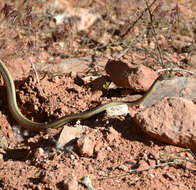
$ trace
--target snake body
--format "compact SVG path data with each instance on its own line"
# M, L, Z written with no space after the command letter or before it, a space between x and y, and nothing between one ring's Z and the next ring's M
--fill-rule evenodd
M101 105L91 110L82 112L80 113L67 115L55 120L56 121L49 122L45 122L41 123L32 121L27 118L23 115L18 107L16 99L16 94L14 82L9 72L4 63L0 60L0 72L3 77L5 85L6 85L7 93L8 106L12 116L18 124L25 128L33 130L42 130L50 128L57 128L61 127L65 124L73 120L82 120L87 119L93 116L102 112L111 107L119 105L126 104L129 106L136 105L140 104L146 97L147 96L151 94L152 89L156 86L158 81L163 79L161 78L163 77L158 77L154 82L149 89L142 97L137 100L133 101L114 101L104 104Z

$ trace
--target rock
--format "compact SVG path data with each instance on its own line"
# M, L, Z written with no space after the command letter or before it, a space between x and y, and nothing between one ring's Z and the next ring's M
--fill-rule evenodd
M114 143L119 143L119 136L120 136L118 132L112 127L109 128L109 134L108 132L106 138L109 143L116 142Z
M190 47L194 40L191 38L187 36L178 35L174 37L175 38L171 40L171 45L173 49L179 53L183 53L189 51L189 47Z
M193 68L196 68L196 54L192 54L194 55L191 55L189 60L190 64Z
M192 149L194 151L196 151L196 105L191 101L186 99L174 97L172 98L165 98L160 101L155 105L145 109L139 112L134 116L134 120L137 125L140 126L143 131L152 137L162 142Z
M82 137L77 140L76 146L80 155L82 156L86 156L90 157L93 156L94 152L94 147L95 149L96 142L93 135L91 134L93 133L86 135Z
M123 105L119 105L111 107L106 109L107 115L112 117L113 116L124 116L122 115L126 116L129 112L128 105L126 104L121 104Z
M57 142L57 148L62 149L67 145L68 145L72 144L69 142L72 142L77 138L81 137L83 132L84 132L84 129L86 129L82 126L73 127L65 126L62 131Z
M106 71L112 81L113 82L118 86L126 88L131 89L138 92L143 92L147 91L157 77L157 75L154 71L147 67L143 65L136 65L136 66L129 63L126 63L121 61L109 60L106 65L105 68Z
M149 107L158 102L165 97L183 97L190 100L194 102L196 102L196 80L195 78L181 77L165 77L165 79L157 82L156 87L153 88L150 94L146 96L144 100L141 102L142 106Z
M163 48L168 48L168 44L166 39L164 35L159 34L157 37L158 39L158 44Z
M56 19L56 24L61 24L68 19L72 20L76 27L71 29L73 32L82 31L88 31L88 30L95 22L101 18L101 16L97 13L92 11L91 9L87 8L82 8L76 7L78 8L70 7L66 7L66 11L65 11L62 13L54 16L55 21ZM79 19L75 20L72 18L76 17Z
M105 161L103 160L106 159L107 155L106 151L102 150L101 150L97 152L96 153L96 160L101 162Z
M1 132L0 130L0 148L7 149L8 147L7 139L6 138Z
M156 46L154 42L152 40L149 44L149 46L153 51L156 47Z
M63 181L63 189L66 190L77 190L78 188L78 183L76 177L72 177L74 178L67 179L65 183L65 181Z
M139 160L138 164L139 166L139 168L138 169L142 171L143 170L144 171L149 170L150 166L148 164L145 160Z
M85 176L82 180L82 184L87 187L87 189L91 190L95 190L96 189L92 186L91 179L89 176Z

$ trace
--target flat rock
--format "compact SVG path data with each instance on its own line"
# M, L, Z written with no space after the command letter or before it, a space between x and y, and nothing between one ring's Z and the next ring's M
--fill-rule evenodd
M195 153L196 149L196 105L192 101L182 98L172 97L174 98L164 98L156 104L143 110L139 112L134 116L134 120L137 125L146 133L152 137L162 142L175 145L184 147L192 149Z
M130 63L126 63L121 61L109 60L106 65L105 68L106 71L112 81L113 82L118 86L125 88L131 89L137 92L143 92L147 91L157 77L157 74L151 69L141 64L139 65L134 65Z
M173 78L168 77L163 80L158 81L156 86L153 89L150 94L146 96L146 97L142 102L141 104L146 107L153 106L151 105L155 104L165 97L182 97L190 100L194 102L196 102L196 80L195 78L181 77L171 77Z

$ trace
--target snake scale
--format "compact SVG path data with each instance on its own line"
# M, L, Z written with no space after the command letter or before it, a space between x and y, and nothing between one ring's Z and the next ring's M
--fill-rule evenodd
M104 104L101 105L93 109L79 113L75 114L71 114L66 116L64 116L51 122L43 122L41 123L32 121L27 118L23 115L18 107L16 99L16 94L14 82L7 68L4 63L0 59L0 72L4 80L5 86L6 84L7 94L8 106L12 116L18 124L25 128L33 130L42 130L52 128L57 128L61 127L65 124L73 120L82 120L87 119L93 116L102 112L111 107L119 105L126 104L129 106L132 106L141 104L144 99L151 94L152 90L155 88L158 83L158 81L163 80L163 75L160 75L154 82L145 94L140 98L134 101L114 101Z

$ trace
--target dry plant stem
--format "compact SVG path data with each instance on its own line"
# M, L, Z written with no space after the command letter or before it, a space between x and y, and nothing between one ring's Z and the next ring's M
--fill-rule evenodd
M183 160L176 159L175 160L166 162L164 163L154 165L146 168L140 169L130 170L130 171L125 173L125 174L114 176L110 176L99 178L99 180L108 179L114 178L118 178L126 176L129 174L143 172L143 171L147 171L161 167L167 166L170 165L176 165L180 163L180 161L182 161L186 163L186 162L190 162L196 164L196 162L191 160L181 159ZM185 168L189 170L191 169Z
M157 36L153 23L153 17L151 12L150 7L148 4L147 0L144 0L146 4L148 12L150 17L150 21L153 35L154 38L156 43L157 49L159 53L159 55L160 61L159 61L162 67L164 67L163 56L163 54L158 42L158 40L156 36Z
M125 173L125 174L113 176L102 177L98 179L100 180L107 179L115 178L118 178L126 176L129 174L143 172L143 171L147 171L158 168L159 167L165 167L163 166L178 164L177 161L170 161L170 162L159 164L157 164L153 166L141 169L130 170L130 171Z
M189 149L184 149L186 150L172 152L166 153L168 152L159 153L160 157L162 156L166 156L168 158L163 160L166 162L167 162L172 159L173 160L177 160L185 162L190 162L196 164L196 158L195 154ZM184 153L187 152L191 154L194 158L195 160L191 160L187 158L183 158L178 155L180 153Z
M144 15L144 14L147 10L147 7L134 22L130 26L127 30L126 32L121 35L120 36L120 40L117 41L115 45L118 45L122 43L123 41L123 39L135 25ZM134 40L134 43L129 46L131 47L127 47L116 59L120 59L121 57L125 55L132 46L140 40ZM101 46L93 48L94 52L95 51L99 49L101 49L114 44L115 43L111 43L109 42ZM145 33L146 35L146 31L148 30L144 30L140 36L139 34L139 38L141 38ZM152 7L157 0L154 0L150 5L149 7Z
M43 90L41 87L40 81L37 70L36 69L34 63L30 61L32 66L33 71L35 72L36 78L38 85L40 88L42 95L43 93L44 95Z
M189 73L193 75L196 75L196 72L183 69L179 68L166 68L162 69L159 69L155 72L158 73L166 71L180 71Z
M118 55L116 59L118 60L119 59L127 53L131 48L132 47L142 38L140 37L143 37L145 33L146 35L147 29L145 29L133 42L133 43L130 44L123 52ZM127 35L127 34L134 26L143 16L144 14L148 9L147 7L141 14L134 22L131 26L126 32L126 33L121 36L122 38ZM153 1L149 7L150 8L156 1L157 0Z
M188 148L187 150L194 158L196 161L196 156L192 151L192 150Z
M127 31L119 37L124 38L128 33L135 25L144 15L144 14L147 10L147 8L145 8L138 18L132 23L134 24L130 24L132 25L127 29ZM157 0L154 0L150 5L150 7L149 5L150 9Z
M185 163L190 162L194 164L196 164L196 161L194 160L190 160L185 158L185 159L178 157L177 157L172 160L172 161L167 160L166 159L164 163L158 164L148 167L139 169L131 170L130 171L125 173L125 174L114 176L110 176L99 178L99 180L115 178L118 178L126 176L129 174L133 173L137 173L145 171L147 171L158 168L159 167L163 167L169 165L175 165L183 162ZM184 150L171 153L170 154L180 153L185 152L189 152L194 158L195 159L196 159L196 155L189 149L186 149ZM191 169L188 168L184 168L189 170ZM193 171L195 171L194 169Z

